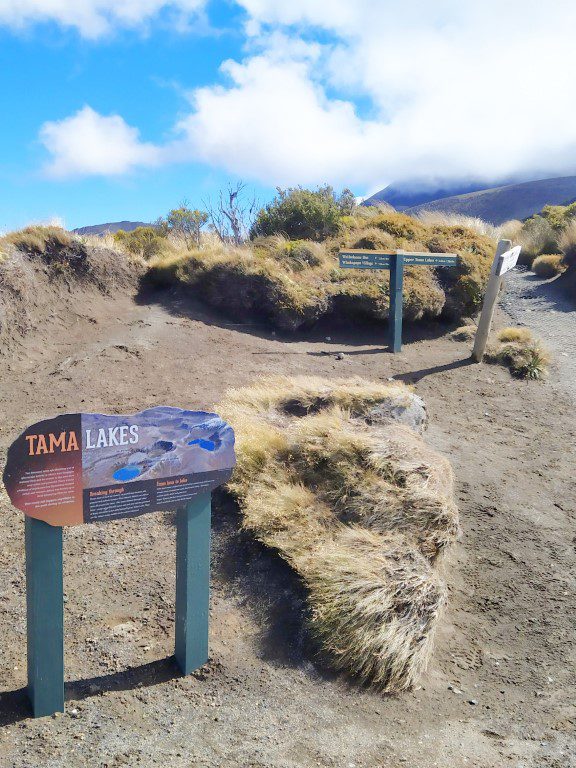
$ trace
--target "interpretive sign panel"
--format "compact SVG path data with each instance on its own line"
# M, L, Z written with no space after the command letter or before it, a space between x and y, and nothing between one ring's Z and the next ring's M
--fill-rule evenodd
M159 406L130 415L67 414L32 425L10 446L3 480L13 504L25 514L28 694L35 718L64 710L63 526L132 517L156 510L176 510L176 565L175 658L184 675L208 661L211 491L228 480L235 464L233 429L216 414Z
M3 481L13 504L27 515L55 526L71 525L137 516L147 512L175 510L187 504L199 494L209 492L228 480L235 462L233 430L217 414L159 406L128 416L93 414L67 414L32 425L10 446Z

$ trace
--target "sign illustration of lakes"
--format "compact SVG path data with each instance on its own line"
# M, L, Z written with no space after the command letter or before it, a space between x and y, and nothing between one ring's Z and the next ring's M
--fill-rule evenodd
M198 494L210 491L228 480L235 464L233 429L216 414L164 406L159 406L131 415L67 414L32 425L10 446L3 481L13 504L27 515L59 526L136 516L146 512L174 510L185 505Z

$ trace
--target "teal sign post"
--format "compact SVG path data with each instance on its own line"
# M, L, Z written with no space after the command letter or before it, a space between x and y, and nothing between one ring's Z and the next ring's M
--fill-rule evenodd
M208 659L209 578L210 561L211 491L229 479L235 464L233 429L215 414L169 407L156 407L132 415L66 414L32 425L10 446L3 480L13 505L25 513L25 545L26 557L28 693L35 718L64 710L63 559L63 526L85 523L95 523L137 516L152 511L176 511L175 659L184 675L203 665Z
M393 252L379 252L371 250L357 249L340 251L339 258L339 267L345 269L359 269L388 270L390 273L389 348L394 353L400 352L402 347L403 280L405 266L427 266L431 267L454 266L459 262L457 254L397 251Z

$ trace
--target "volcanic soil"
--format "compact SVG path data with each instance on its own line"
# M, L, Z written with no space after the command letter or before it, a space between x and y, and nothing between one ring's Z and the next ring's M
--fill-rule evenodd
M240 530L236 506L221 493L214 505L210 662L184 679L173 664L174 534L173 516L157 514L111 523L65 529L65 584L66 714L33 720L26 702L26 631L23 518L0 496L0 766L4 768L147 767L236 766L260 768L402 768L519 767L562 768L576 765L574 647L576 474L574 470L575 408L559 366L545 382L517 381L501 367L469 363L470 344L450 340L443 326L430 326L424 339L407 328L408 343L396 357L385 351L382 328L331 324L291 338L276 336L258 325L233 323L173 293L133 296L75 292L3 359L0 374L0 461L4 461L6 448L28 424L60 413L86 411L129 413L157 404L216 409L224 391L271 373L397 378L411 383L428 404L430 423L426 439L453 463L464 535L445 565L452 592L429 668L416 690L392 698L367 690L321 666L303 627L304 594L289 568ZM510 324L503 312L496 324Z

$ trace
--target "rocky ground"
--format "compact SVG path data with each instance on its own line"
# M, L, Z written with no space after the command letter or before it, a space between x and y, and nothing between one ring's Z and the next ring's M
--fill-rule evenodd
M431 327L427 338L411 338L399 356L384 352L382 329L330 325L286 340L255 326L230 323L171 294L108 297L77 292L4 360L0 378L0 445L3 451L26 425L58 413L79 411L130 412L158 403L203 408L216 407L225 390L272 372L401 379L412 383L430 408L429 442L452 460L464 534L446 568L452 597L428 672L417 689L397 697L382 697L321 667L302 628L302 593L290 569L239 531L237 511L222 495L214 505L210 664L184 679L173 665L174 529L170 515L150 515L130 521L70 528L65 531L66 714L31 720L25 697L25 597L22 517L1 497L0 540L0 767L5 768L68 768L72 766L209 766L387 768L461 768L567 768L575 764L574 587L576 494L573 453L576 429L571 371L559 354L546 306L526 320L554 351L557 363L545 383L515 381L500 367L469 363L470 344L449 340L443 327ZM511 298L506 306L512 313L524 300ZM508 325L511 319L501 312L496 322Z

